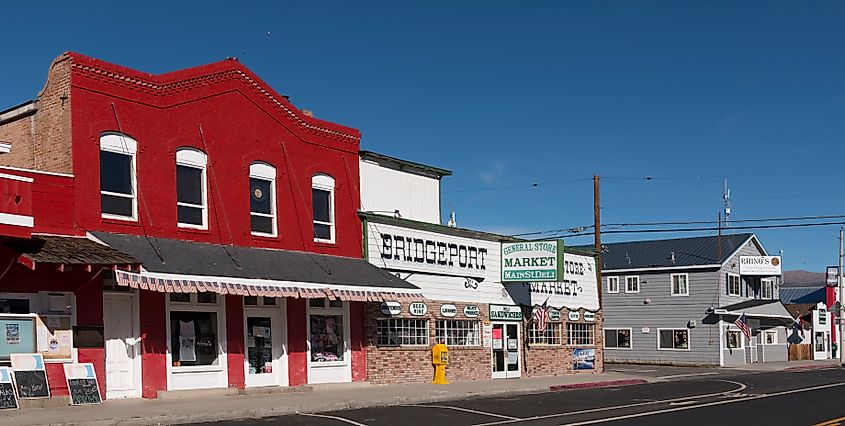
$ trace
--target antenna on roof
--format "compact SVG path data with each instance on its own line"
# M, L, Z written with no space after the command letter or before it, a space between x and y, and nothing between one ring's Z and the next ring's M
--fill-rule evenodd
M724 224L726 228L730 226L729 220L731 212L730 197L730 190L728 186L728 182L726 178L724 181L723 198L725 219Z
M450 214L449 219L446 226L454 228L457 227L456 219L456 215L455 212L450 203Z

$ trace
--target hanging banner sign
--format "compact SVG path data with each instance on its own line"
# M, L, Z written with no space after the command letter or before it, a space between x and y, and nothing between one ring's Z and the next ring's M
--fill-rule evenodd
M409 311L411 315L420 316L425 315L427 312L427 307L425 303L417 302L409 304Z
M826 269L826 285L833 287L838 286L839 274L837 266L828 266Z
M491 321L521 321L523 317L522 311L519 306L511 305L495 305L491 304L489 308L491 312L489 316Z
M443 317L455 317L457 314L458 310L456 306L452 304L445 304L440 306L440 312Z
M401 311L401 303L394 301L387 301L380 304L380 311L385 315L398 315Z
M480 309L475 305L466 305L463 310L464 316L468 318L477 318L480 314Z
M563 268L563 256L564 252L562 240L553 240L551 241L539 241L512 243L502 243L502 282L562 281L564 273Z
M775 275L781 275L781 256L739 256L740 266L740 275L762 275L766 276Z

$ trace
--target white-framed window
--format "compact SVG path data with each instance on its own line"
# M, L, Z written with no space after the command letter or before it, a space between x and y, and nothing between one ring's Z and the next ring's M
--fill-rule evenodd
M325 174L317 174L312 177L312 205L314 236L314 241L331 243L335 243L335 209L334 207L335 181L332 177Z
M764 333L763 340L764 344L767 345L774 345L778 344L778 335L777 330L764 330L763 335Z
M250 171L249 175L250 183L250 209L251 229L252 235L257 235L275 237L277 233L276 206L276 169L272 166L266 163L260 162L255 162L250 165Z
M264 306L277 306L279 303L276 297L269 297L247 296L243 296L243 303L245 307Z
M610 277L607 277L607 289L608 293L619 293L619 277L612 276L608 276Z
M100 136L100 181L101 203L101 217L133 221L137 220L137 191L136 162L137 142L130 137L119 133L105 133Z
M773 299L774 297L773 284L773 280L769 279L761 279L761 299Z
M640 276L626 276L625 279L626 284L625 293L639 293L640 289Z
M222 368L223 343L225 339L224 325L225 321L224 308L221 303L222 299L215 293L201 292L203 293L168 293L169 305L168 309L170 334L170 349L171 368L178 370L186 370L211 367Z
M205 153L193 148L179 148L176 153L177 219L179 227L203 229L208 229L207 194L207 181L206 177L207 157Z
M689 275L685 273L680 273L676 274L670 274L671 284L671 296L689 296L689 287L688 283Z
M594 345L595 340L594 337L594 324L574 323L567 323L567 344L571 346L589 346Z
M444 343L448 346L481 346L480 335L480 321L472 320L436 320L435 334L437 343Z
M740 276L735 274L730 274L730 272L727 276L727 295L740 296L741 294L741 283Z
M377 319L377 345L382 346L429 346L429 327L428 320L424 319L389 318L391 319Z
M729 329L726 331L725 348L728 349L742 349L744 346L744 340L742 332L738 330Z
M547 323L545 331L540 331L538 330L536 321L531 321L528 326L528 343L531 345L561 345L563 341L562 336L562 323Z
M688 329L658 329L658 350L689 350L690 338Z
M622 329L604 329L605 338L604 343L604 348L632 349L631 337L632 333L632 328L624 328Z
M344 365L349 363L348 342L349 338L348 323L349 316L348 307L342 300L332 300L325 298L309 298L307 313L308 324L310 363L318 365Z

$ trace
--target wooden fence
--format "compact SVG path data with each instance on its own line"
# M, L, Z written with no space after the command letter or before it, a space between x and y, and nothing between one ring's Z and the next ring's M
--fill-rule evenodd
M788 361L805 360L812 360L814 356L813 348L813 344L790 344L788 351Z

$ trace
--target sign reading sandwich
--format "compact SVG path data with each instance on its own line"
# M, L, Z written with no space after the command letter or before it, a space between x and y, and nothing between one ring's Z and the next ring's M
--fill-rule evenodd
M762 275L766 276L773 275L781 275L781 260L780 256L740 256L740 275Z
M511 243L502 243L502 282L563 281L563 241L557 240L550 241L538 241Z

